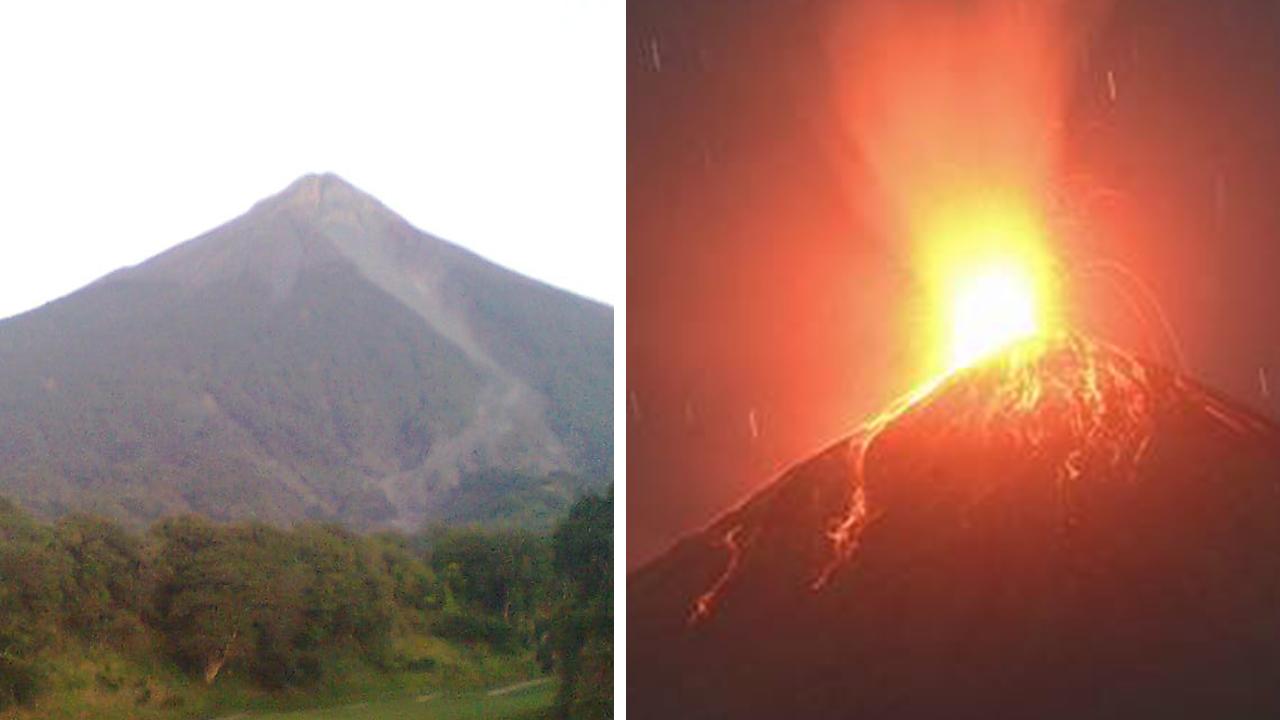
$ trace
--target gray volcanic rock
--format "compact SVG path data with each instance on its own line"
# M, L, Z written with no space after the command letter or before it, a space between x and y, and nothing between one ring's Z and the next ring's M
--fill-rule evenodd
M498 267L459 247L420 232L372 198L333 175L314 175L259 203L243 216L136 266L117 271L80 291L0 324L0 491L42 515L89 509L140 523L174 512L196 511L218 518L255 518L280 522L306 518L338 519L363 527L413 527L431 519L487 520L562 507L585 486L608 483L612 473L612 309ZM452 506L457 501L491 514L471 517Z

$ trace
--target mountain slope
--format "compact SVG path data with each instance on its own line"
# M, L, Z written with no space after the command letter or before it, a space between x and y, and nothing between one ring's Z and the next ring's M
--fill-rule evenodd
M769 487L628 578L629 710L633 717L1270 717L1280 704L1280 429L1172 372L1079 338L1066 336L1020 348L960 373L791 470Z
M514 474L563 505L585 483L608 481L612 468L612 310L505 270L457 247L421 233L373 199L332 175L306 177L227 224L30 313L0 323L0 491L47 515L85 508L140 522L173 512L196 511L218 518L254 517L278 522L310 517L342 520L361 526L415 526L432 518L457 517L450 500L487 473Z

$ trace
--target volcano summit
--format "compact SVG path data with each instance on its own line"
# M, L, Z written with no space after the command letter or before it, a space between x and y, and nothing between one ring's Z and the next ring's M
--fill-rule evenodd
M0 322L0 492L45 516L89 510L140 524L171 513L198 512L217 519L338 520L357 526L415 528L429 520L538 520L566 507L586 484L608 482L612 472L612 309L511 272L415 228L374 199L334 175L310 175L221 227L29 313Z
M1280 428L1174 371L1078 336L1066 334L1025 342L943 380L806 462L628 578L628 703L633 718L708 718L1273 717L1280 709Z

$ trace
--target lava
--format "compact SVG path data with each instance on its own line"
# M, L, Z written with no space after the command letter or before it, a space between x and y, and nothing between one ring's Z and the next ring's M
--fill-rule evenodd
M1115 349L1067 332L1055 336L1030 339L987 361L954 374L918 393L869 424L855 450L850 505L829 531L834 557L818 574L811 587L815 592L828 584L833 573L855 553L863 530L888 510L876 506L874 494L869 491L867 457L873 443L892 422L909 423L917 413L933 420L942 413L927 413L927 408L946 403L945 426L930 431L945 436L974 431L984 443L1006 442L1022 453L1056 453L1057 484L1065 525L1073 523L1070 488L1087 468L1132 477L1146 450L1152 431L1151 409L1160 394L1158 383L1143 363Z
M959 438L1047 459L1053 468L1064 528L1075 522L1071 488L1085 476L1133 479L1152 439L1154 408L1177 392L1200 405L1235 433L1264 432L1265 428L1246 427L1218 408L1214 398L1185 384L1174 373L1146 363L1106 344L1066 332L1057 332L1022 341L992 356L921 386L863 425L851 447L849 500L825 531L831 550L830 559L818 569L809 587L816 592L828 586L836 572L855 558L864 533L893 510L878 499L870 479L876 471L871 452L886 432L925 424L929 436L947 442ZM728 565L713 585L693 602L689 623L706 621L738 567L745 547L740 541L744 526L735 524L716 544L729 550Z
M952 329L950 367L954 369L966 366L1015 341L1033 336L1040 330L1037 309L1036 294L1023 274L1013 267L994 266L963 280L952 302Z
M868 512L865 488L867 453L876 437L893 421L930 393L937 385L937 381L923 385L901 398L884 411L862 426L859 439L853 446L851 490L849 503L840 519L832 525L826 536L833 546L833 557L821 570L810 586L815 591L822 589L830 580L833 574L857 549L860 538L866 527L880 517L880 513L873 515Z
M739 545L738 537L742 530L742 525L736 525L726 532L719 544L726 549L729 557L725 569L708 590L696 598L689 613L688 624L693 625L709 618L716 602L738 567L743 547Z
M1017 715L1091 717L1092 697L1123 691L1117 709L1176 708L1167 693L1212 676L1233 693L1275 692L1238 677L1257 658L1280 663L1280 646L1264 631L1275 624L1277 522L1280 427L1167 366L1065 331L1015 345L915 392L847 438L794 466L709 528L695 546L683 544L637 576L629 605L640 658L648 664L644 695L678 694L648 716L666 717L692 706L696 717L778 717L863 717L946 717L949 702L985 718L1014 700L1026 705ZM1150 682L1126 684L1137 666L1156 668ZM1026 694L1008 694L1009 677L1028 678ZM903 697L924 698L903 712Z

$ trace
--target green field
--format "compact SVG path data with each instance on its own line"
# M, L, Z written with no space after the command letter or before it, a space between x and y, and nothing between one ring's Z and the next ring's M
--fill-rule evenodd
M432 637L410 636L397 639L398 654L432 661L429 670L390 672L350 658L335 660L330 680L310 686L271 690L259 688L249 678L232 673L210 685L192 679L173 664L147 656L130 657L108 649L68 645L45 658L47 690L29 704L0 709L0 720L228 720L232 718L452 718L497 717L534 719L554 701L556 683L542 674L530 653L500 654L480 645L472 647Z
M354 720L358 719L381 720L476 720L484 718L532 720L548 717L557 686L549 679L486 691L431 693L415 696L378 699L330 708L266 714L246 714L227 717L248 720Z

